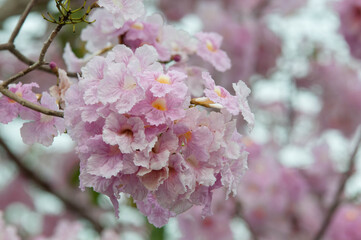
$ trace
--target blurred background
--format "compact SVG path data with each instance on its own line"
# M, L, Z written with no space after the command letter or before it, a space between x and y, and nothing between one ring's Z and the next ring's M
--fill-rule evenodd
M361 120L361 0L222 0L145 0L148 13L160 12L167 22L192 34L201 31L216 32L223 36L222 49L226 51L232 61L232 68L224 73L217 72L209 65L193 61L210 71L219 84L230 89L232 83L242 79L252 91L248 101L256 118L256 124L251 134L240 126L249 155L248 161L249 167L238 190L238 195L225 200L225 192L218 190L214 195L213 216L201 219L201 209L193 208L169 222L165 227L158 229L149 224L128 198L122 197L119 220L115 218L112 206L108 198L89 189L82 193L78 187L79 162L74 151L75 145L67 134L56 137L51 148L36 144L30 146L23 144L19 131L24 121L17 119L6 125L0 123L0 137L22 164L21 168L0 146L0 210L3 216L0 220L0 235L6 224L15 227L22 239L223 239L304 240L315 239L330 211L330 207L338 198L338 205L325 231L323 239L338 240L361 240L361 210L360 200L361 186L360 156L351 157L353 150L357 148L357 130ZM54 1L38 0L15 41L16 48L30 59L36 59L43 43L54 26L43 19L41 13L56 12ZM78 24L74 34L71 27L65 27L47 53L46 59L57 63L59 67L67 69L62 57L67 41L78 58L88 54L85 45L79 37L86 24ZM7 41L28 1L24 0L0 0L0 44ZM0 79L4 80L27 67L9 52L0 50ZM36 71L22 78L21 82L36 81L41 86L39 92L47 89L57 81L55 76L46 72ZM47 182L53 191L48 191L24 171L23 167L38 175L42 182ZM82 206L89 218L71 208L71 203ZM94 219L105 230L101 235L90 219ZM346 183L344 192L338 193L342 181ZM68 237L60 236L64 229L70 233ZM71 3L78 6L84 1L76 0ZM58 196L65 196L65 201Z

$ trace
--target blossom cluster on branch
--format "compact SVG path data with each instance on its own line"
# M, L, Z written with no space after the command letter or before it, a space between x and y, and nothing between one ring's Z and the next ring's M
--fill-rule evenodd
M324 7L340 18L339 32L327 33L339 48L349 47L350 57L345 49L333 49L321 40L323 31L310 35L298 21L319 14L312 6L318 1L295 0L291 1L273 0L190 0L174 1L110 0L86 1L54 0L58 13L40 13L53 28L42 44L29 41L27 49L21 47L18 35L31 11L36 11L35 0L30 0L6 42L0 44L0 123L21 123L20 134L27 147L14 147L0 128L0 163L5 176L0 178L0 238L15 240L22 238L38 240L53 239L117 239L131 233L145 239L165 239L176 222L182 239L246 239L261 240L357 240L361 238L359 227L361 222L360 193L349 194L349 187L357 170L358 153L361 137L357 130L360 124L361 82L358 69L360 22L360 1L342 0ZM73 147L67 154L55 151L43 154L36 142L49 147L57 140L67 136ZM191 33L180 28L179 19L186 23L190 19L200 27ZM159 9L162 13L149 13L148 4ZM42 204L41 196L48 193L54 197L43 198L50 204ZM71 24L76 33L64 31ZM24 221L30 214L32 223Z
M1 99L2 122L6 124L18 116L25 120L32 120L22 125L21 134L25 143L30 144L37 142L48 146L52 144L54 137L66 130L77 144L77 150L80 160L80 188L90 187L109 196L117 212L120 193L127 193L135 200L139 208L155 226L161 227L172 217L185 211L194 205L201 205L205 216L211 214L212 191L223 186L227 188L227 192L235 194L243 172L246 168L247 154L242 139L236 128L236 120L231 118L241 113L252 129L254 118L246 99L250 92L246 84L241 81L233 85L236 95L232 95L224 88L216 84L208 72L187 62L190 55L196 54L213 65L218 71L224 71L231 67L230 60L225 52L221 50L222 37L215 33L205 33L201 32L194 36L165 24L160 15L147 16L142 1L108 1L102 0L97 2L101 8L94 10L91 17L97 21L84 29L81 36L87 43L88 50L92 52L107 48L106 56L92 56L78 60L67 45L64 57L69 69L80 71L79 81L70 81L63 69L58 69L55 63L50 63L50 68L57 72L58 84L50 88L49 93L43 92L38 98L32 91L32 87L39 87L36 83L11 85L7 88L21 98L51 110L64 109L64 119L31 110L4 96ZM194 82L203 87L204 91L199 89L197 94L202 97L195 97L191 87ZM198 74L193 76L188 73L197 68ZM208 112L204 107L216 110Z

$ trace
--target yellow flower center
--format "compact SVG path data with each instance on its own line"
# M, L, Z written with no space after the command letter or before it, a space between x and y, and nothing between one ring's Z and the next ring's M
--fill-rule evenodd
M219 87L215 87L214 89L214 93L215 91L216 93L219 97L223 97L222 94L221 89Z
M135 23L130 27L137 30L143 30L144 29L144 25L142 23L138 22Z
M190 131L189 131L185 133L184 136L186 139L188 143L191 139L192 137L192 132Z
M170 77L166 75L162 74L155 80L159 82L159 83L166 84L171 84L170 79Z
M156 100L152 102L152 107L156 108L158 110L162 111L166 111L167 109L166 102L164 98L157 98Z
M216 52L217 49L214 47L213 43L209 40L206 41L206 46L208 50L212 52Z

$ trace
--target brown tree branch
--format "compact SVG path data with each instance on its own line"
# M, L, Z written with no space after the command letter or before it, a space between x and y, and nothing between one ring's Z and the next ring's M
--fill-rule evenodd
M355 146L350 157L347 171L342 175L336 194L331 205L328 210L320 228L313 239L316 240L321 240L327 229L337 209L341 203L342 201L342 195L344 191L347 182L354 172L356 157L358 151L360 146L361 140L361 135L360 133L357 137L357 141Z
M21 16L18 22L9 39L8 43L14 43L15 39L20 31L20 30L24 23L27 17L30 12L36 1L37 0L30 0Z
M6 87L11 83L15 81L19 78L34 70L38 68L44 64L44 58L47 51L49 47L57 35L64 25L60 25L60 23L52 32L45 43L44 44L39 55L39 57L38 61L34 63L24 70L16 74L5 81L3 82L2 86L5 87Z
M49 47L53 41L64 25L59 24L52 32L45 43L44 44L42 49L41 50L38 61L41 64L45 63L44 62L44 58L47 51Z
M32 181L40 187L46 191L51 193L61 200L69 211L76 214L92 223L95 229L100 232L104 229L99 223L94 216L89 213L85 206L81 206L73 201L68 197L63 195L59 192L52 188L52 186L37 175L27 167L23 163L8 147L0 137L0 145L5 151L8 156L18 167L21 173L28 179Z
M55 111L41 106L39 105L26 100L21 97L20 97L6 88L1 85L0 86L0 92L4 95L13 100L17 102L23 106L27 107L31 109L47 115L49 115L63 118L64 117L64 113L59 111Z
M11 44L7 43L3 43L5 44L0 44L0 51L7 50L8 50Z
M14 55L17 59L26 64L30 66L31 65L35 64L36 63L32 60L28 58L19 51L17 50L13 44L5 43L7 44L1 44L0 47L0 51L3 50L7 50ZM36 70L39 70L52 74L56 75L55 74L49 67L42 66L38 66ZM76 78L78 74L76 73L67 72L67 75L70 77L74 77Z

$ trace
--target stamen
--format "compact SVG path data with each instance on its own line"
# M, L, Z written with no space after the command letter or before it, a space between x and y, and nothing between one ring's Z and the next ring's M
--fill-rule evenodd
M208 50L212 52L216 52L217 50L214 46L212 42L209 40L206 41L206 46Z
M156 108L156 109L161 111L165 111L167 110L166 103L165 99L163 98L157 98L156 100L152 102L152 107Z
M166 84L171 84L170 79L170 77L166 75L162 74L155 80L159 82L159 83Z
M142 23L138 22L135 23L130 27L137 30L143 30L144 29L144 25Z

